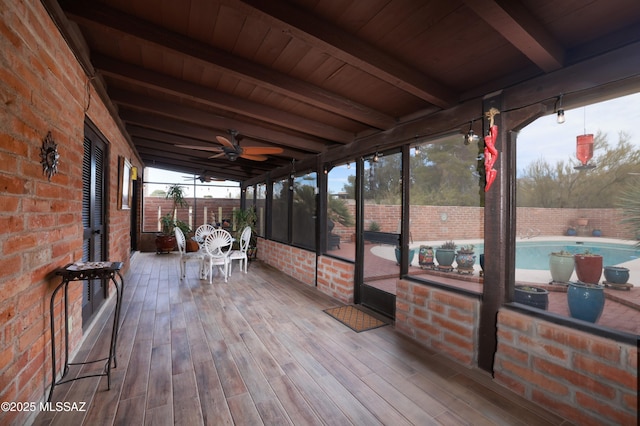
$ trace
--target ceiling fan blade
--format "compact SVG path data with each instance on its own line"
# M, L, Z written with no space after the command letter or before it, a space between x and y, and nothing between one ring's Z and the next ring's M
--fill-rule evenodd
M227 154L224 152L220 152L220 153L213 155L207 158L211 159L224 157Z
M263 155L255 155L243 153L244 154L238 155L241 157L249 160L258 161L265 161L269 158Z
M219 152L223 149L221 147L211 146L190 145L176 145L176 147L181 148L199 150L215 152Z
M244 153L249 154L253 154L257 155L264 154L279 154L283 152L283 149L278 147L243 147L243 149Z
M234 144L233 144L225 137L219 135L215 138L223 145L229 147L234 147Z

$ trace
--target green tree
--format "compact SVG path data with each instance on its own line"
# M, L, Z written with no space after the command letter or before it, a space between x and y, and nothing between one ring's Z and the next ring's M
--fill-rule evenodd
M640 178L640 173L635 173L632 175L635 181L636 182L629 182L621 189L617 205L618 207L622 208L623 214L623 221L633 238L640 240ZM640 241L636 244L640 248Z
M630 142L630 136L624 132L620 132L618 142L615 146L611 146L602 133L598 132L594 139L594 156L592 162L597 166L593 169L581 170L576 170L575 166L581 165L577 159L570 159L566 162L560 161L552 165L542 158L529 165L517 182L518 190L517 202L519 207L599 208L610 207L615 204L620 197L620 192L623 185L630 180L630 173L640 172L640 149L636 149Z
M483 201L483 191L481 185L481 162L478 158L482 148L481 144L473 145L465 145L458 134L433 143L423 145L419 154L412 156L410 165L411 205L448 205L481 206ZM368 200L383 204L401 204L401 155L386 155L381 157L378 163L369 162L370 167L365 170L363 187ZM344 190L350 198L355 198L355 176L348 176L348 183L344 185Z

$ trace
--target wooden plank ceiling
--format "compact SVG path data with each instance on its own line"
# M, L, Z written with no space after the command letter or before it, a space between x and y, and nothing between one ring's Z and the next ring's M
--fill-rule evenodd
M145 165L234 180L249 179L297 160L302 160L390 129L407 121L419 119L465 101L556 70L640 39L640 2L636 0L500 0L299 0L283 1L239 0L99 0L87 1L43 0L96 84L104 90ZM282 153L266 154L266 162L241 158L231 162L226 156L180 146L200 146L218 149L222 146L216 136L231 138L230 131L237 131L240 147L279 147Z

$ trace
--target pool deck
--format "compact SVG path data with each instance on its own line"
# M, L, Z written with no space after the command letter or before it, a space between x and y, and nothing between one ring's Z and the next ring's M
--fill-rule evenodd
M617 265L629 268L631 289L625 290L605 288L606 300L605 309L597 324L640 336L640 258ZM394 294L397 278L388 278L399 271L395 259L394 246L367 245L365 252L366 256L376 256L379 260L366 262L372 268L364 273L367 284ZM533 270L517 269L516 274L516 284L532 284L550 290L548 311L565 316L570 316L566 299L567 285L551 283L550 270ZM466 288L472 291L482 292L482 281L478 279L481 271L477 261L473 275L462 275L455 272L439 272L419 269L417 250L409 273L413 275L438 275L438 281L454 286ZM636 242L596 237L576 237L540 236L531 238L517 238L518 242L552 241L573 242L579 241L620 244L625 243L632 245ZM341 243L341 249L329 253L348 257L355 253L352 243ZM437 248L443 241L414 241L409 247L418 249L420 245L429 245ZM482 240L456 240L457 246L482 243ZM577 281L574 271L572 280ZM386 277L378 280L374 277Z

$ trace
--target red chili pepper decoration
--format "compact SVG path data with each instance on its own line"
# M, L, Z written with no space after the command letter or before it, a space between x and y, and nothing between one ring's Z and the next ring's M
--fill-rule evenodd
M492 108L485 114L490 122L490 129L488 134L484 138L485 146L484 150L485 176L486 181L485 186L485 192L487 192L491 186L497 175L497 170L493 168L498 156L498 152L495 147L495 143L497 139L498 131L498 126L494 124L494 116L500 113L497 109Z

